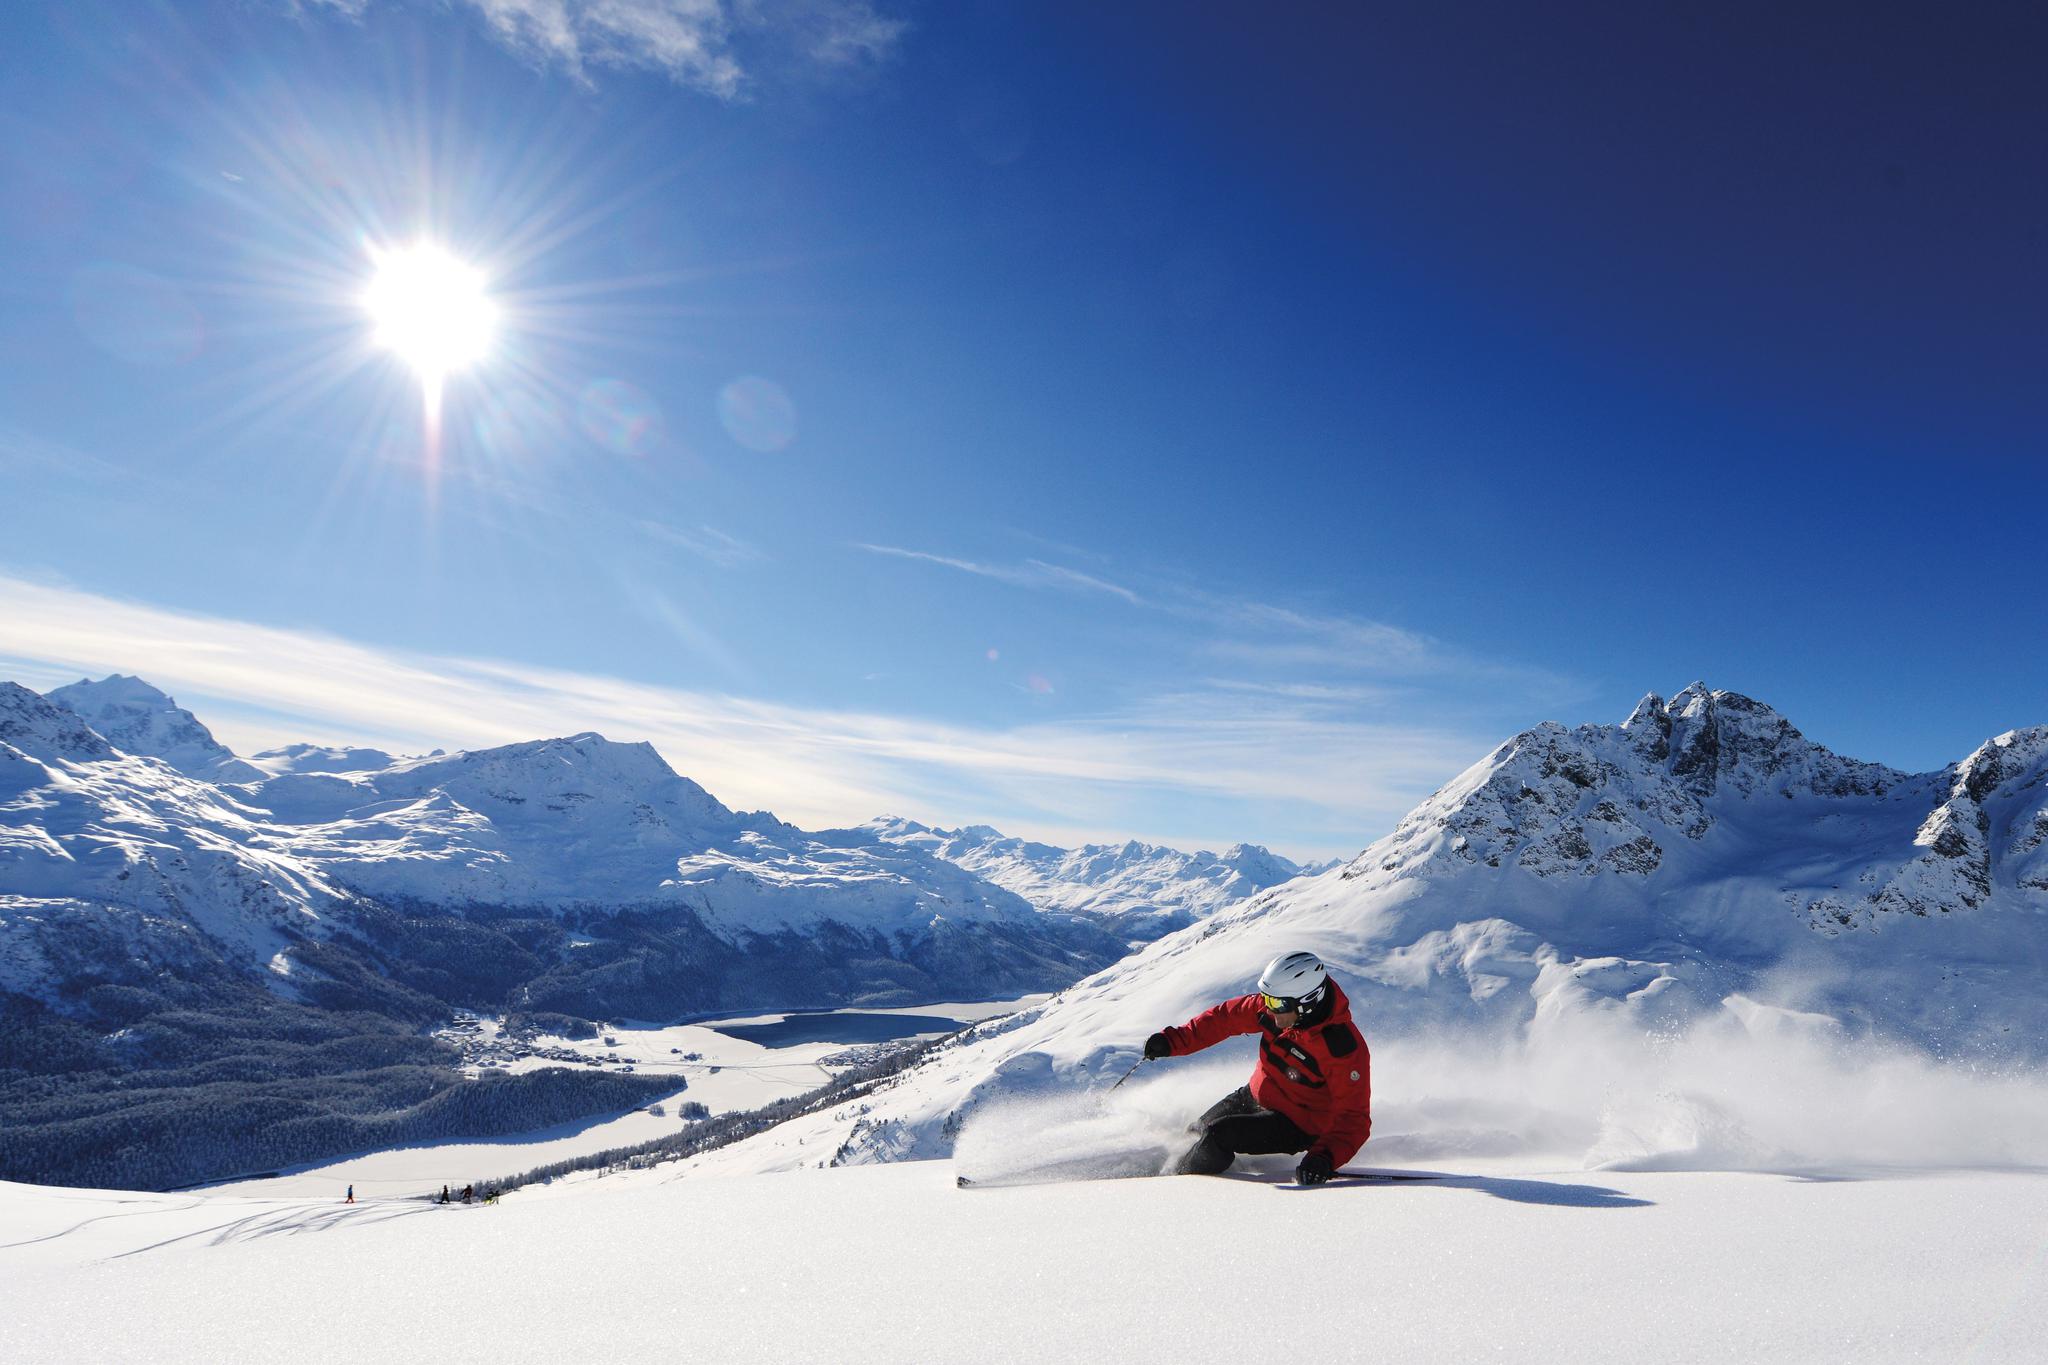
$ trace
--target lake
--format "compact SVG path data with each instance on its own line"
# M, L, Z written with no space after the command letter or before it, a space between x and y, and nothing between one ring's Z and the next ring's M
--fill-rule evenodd
M736 1039L774 1048L806 1043L867 1044L897 1040L917 1035L951 1032L964 1026L961 1021L929 1014L820 1012L793 1013L771 1022L744 1024L708 1024L714 1031Z

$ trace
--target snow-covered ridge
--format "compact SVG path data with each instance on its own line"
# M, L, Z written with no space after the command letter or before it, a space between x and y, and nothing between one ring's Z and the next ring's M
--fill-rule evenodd
M246 761L270 777L301 773L341 773L375 771L392 766L398 760L391 754L379 749L345 746L324 746L307 743L297 743L253 754Z
M1220 855L1204 849L1193 853L1132 840L1119 845L1098 844L1069 849L1010 837L984 824L946 830L895 817L883 817L861 827L890 842L921 848L1014 892L1040 908L1104 916L1127 936L1147 941L1303 874L1304 868L1258 845L1238 843Z
M649 744L615 742L588 733L398 762L378 772L287 774L241 789L287 827L275 836L284 847L365 894L444 904L687 906L716 928L735 934L807 928L827 920L887 934L919 930L936 919L1032 922L1039 917L1027 903L916 849L805 833L764 812L735 813L694 782L675 773Z

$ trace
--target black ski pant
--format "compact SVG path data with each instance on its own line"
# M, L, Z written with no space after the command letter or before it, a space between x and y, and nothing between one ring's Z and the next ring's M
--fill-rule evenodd
M1286 1116L1260 1107L1252 1098L1248 1085L1230 1093L1200 1116L1190 1130L1199 1132L1199 1139L1178 1161L1173 1170L1178 1174L1217 1174L1228 1168L1238 1154L1294 1153L1307 1149L1314 1139Z

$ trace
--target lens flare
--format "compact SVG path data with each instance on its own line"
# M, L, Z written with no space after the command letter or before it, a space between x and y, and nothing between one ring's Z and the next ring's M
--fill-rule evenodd
M661 412L653 399L643 391L624 380L607 378L595 381L585 386L578 398L578 417L585 434L594 442L618 454L635 457L646 456L659 440L663 429Z
M789 446L797 435L797 416L795 407L786 391L772 381L756 376L743 376L726 385L719 395L718 405L721 421L733 439L750 450L763 453L777 452Z

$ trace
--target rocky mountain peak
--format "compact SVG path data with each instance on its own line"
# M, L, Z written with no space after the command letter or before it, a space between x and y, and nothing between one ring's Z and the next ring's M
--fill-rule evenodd
M1874 928L1890 915L1930 916L1985 906L2002 885L2028 893L2048 890L2048 727L2003 734L1941 772L1916 775L1843 757L1808 739L1776 710L1747 696L1694 683L1667 701L1647 694L1620 726L1538 725L1516 736L1418 807L1395 831L1346 865L1346 880L1445 877L1478 866L1547 879L1612 878L1623 884L1666 885L1673 856L1687 868L1723 856L1712 849L1741 848L1752 865L1812 838L1817 851L1772 894L1823 934ZM1838 841L1852 829L1866 841L1852 858Z
M1662 698L1652 691L1641 700L1621 728L1633 748L1647 762L1661 765L1669 759L1672 728L1671 716Z
M2040 783L2042 765L2048 758L2048 725L2006 732L1982 744L1957 766L1952 795L1982 803L1995 792L2012 785Z
M1237 843L1224 853L1219 861L1249 883L1261 889L1279 884L1301 874L1302 869L1291 861L1257 844Z

